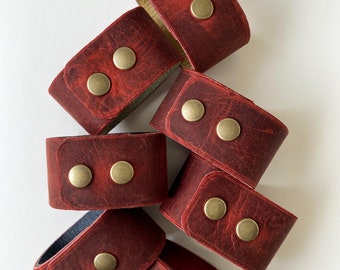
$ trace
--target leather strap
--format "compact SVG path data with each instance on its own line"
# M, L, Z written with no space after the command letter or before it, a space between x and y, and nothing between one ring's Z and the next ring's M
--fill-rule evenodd
M201 72L205 71L248 43L250 36L250 32L247 19L242 9L236 0L213 0L213 14L207 19L201 20L192 15L190 11L192 0L136 0L140 5L144 7L165 32L169 36L171 36L178 49L182 52L185 59L183 63L184 67L193 69Z
M183 70L156 113L151 122L152 126L174 140L205 159L209 162L253 188L255 187L286 136L288 131L284 124L246 98L227 87L198 72L187 70ZM219 122L227 118L231 118L237 121L240 127L240 135L232 141L225 141L219 138L216 130ZM197 100L201 102L205 110L203 117L199 121L189 122L182 116L182 107L189 100Z
M122 120L154 90L181 62L181 58L174 47L170 43L156 24L140 6L126 13L119 18L79 52L66 66L53 82L49 89L49 93L91 134L99 134L106 133ZM121 47L127 47L133 50L137 61L130 69L122 70L116 67L113 60L114 53ZM93 75L99 73L104 74L110 82L109 92L99 97L90 92L87 86L88 79Z
M165 135L158 133L141 133L139 134L118 134L94 136L87 136L52 138L47 139L47 154L49 199L50 205L55 208L64 209L82 210L113 209L139 207L158 204L165 200L168 196L167 187L167 168ZM127 162L133 167L133 177L129 182L122 184L116 183L111 177L111 169L113 165L121 161ZM69 174L73 166L84 165L92 172L92 177L89 183L83 187L75 187L70 180Z
M261 270L266 268L296 221L296 217L258 193L242 184L226 173L213 167L197 156L191 155L188 159L173 187L169 199L161 205L161 213L192 237L217 253L245 269ZM204 212L205 207L210 198L218 198L226 204L226 213L214 221ZM253 239L248 241L237 234L237 227L240 221L250 220L257 223L258 235Z
M90 211L57 240L50 247L37 261L34 268L36 270L60 270L71 269L94 270L94 259L98 254L105 253L113 255L117 261L117 269L132 270L138 270L147 269L154 264L165 243L165 234L153 220L141 209L132 209L128 210Z

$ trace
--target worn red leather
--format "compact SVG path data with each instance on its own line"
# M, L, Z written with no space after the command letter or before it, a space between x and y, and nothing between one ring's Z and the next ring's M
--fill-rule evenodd
M140 6L124 14L77 54L66 66L53 82L49 89L49 93L91 134L97 134L106 133L111 129L148 96L181 62L181 58L156 24ZM93 73L102 73L108 76L111 82L111 89L106 95L98 96L91 94L87 88L87 80ZM120 70L113 64L113 54L119 47L129 47L135 52L137 60L135 65L130 70Z
M34 267L35 270L69 270L73 269L90 270L94 269L93 259L100 253L108 253L114 256L117 261L117 269L128 270L140 270L149 269L156 261L165 243L165 234L157 224L141 209L130 209L126 210L91 211L82 218L57 240L53 243L47 251L39 258Z
M166 144L165 135L158 133L142 133L138 134L115 134L95 136L87 136L52 138L47 139L47 155L49 202L53 208L65 209L84 210L103 209L131 208L152 205L160 203L166 199L168 194L167 177ZM111 179L110 172L112 165L119 161L128 161L133 167L134 175L131 181L125 184L117 184ZM74 187L70 182L68 175L71 168L79 164L86 165L92 171L92 180L88 186L81 188Z
M170 193L170 198L161 205L161 211L164 216L190 236L217 253L230 260L244 269L260 270L266 268L296 221L296 217L253 190L242 184L236 179L206 162L198 156L194 155L190 155L178 177ZM249 242L245 242L239 239L236 233L236 226L243 218L251 218L257 222L259 229L259 233L256 239ZM209 199L214 197L221 198L227 205L227 213L222 219L213 221L207 218L203 210L205 204Z
M200 20L194 17L190 11L190 6L193 0L137 0L138 3L145 8L158 23L164 24L166 31L170 33L179 44L185 55L191 68L198 71L203 72L216 64L246 44L247 44L250 38L250 32L247 18L239 4L236 0L213 0L214 11L211 17L205 20Z
M215 166L225 171L251 187L255 187L283 141L288 133L287 128L277 119L256 105L251 101L225 86L198 72L187 70L183 70L151 121L152 126L166 135L207 160ZM217 125L223 118L232 118L238 121L241 128L240 136L236 140L230 141L224 141L219 138L216 132ZM184 103L191 99L201 100L205 108L205 113L202 119L196 122L188 122L182 117L181 110Z

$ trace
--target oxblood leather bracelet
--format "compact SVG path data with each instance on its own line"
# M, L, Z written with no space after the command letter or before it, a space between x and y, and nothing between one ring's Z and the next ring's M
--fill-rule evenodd
M249 26L245 14L236 0L193 0L136 0L140 5L144 7L165 32L171 35L169 35L182 53L184 60L183 66L202 72L207 70L241 47L248 43L250 36Z
M160 133L142 133L138 134L114 134L98 136L88 136L53 138L47 139L47 158L49 193L49 202L52 207L62 209L85 210L112 209L140 207L158 204L165 200L168 196L166 147L165 136Z
M116 125L149 95L181 62L181 58L177 52L156 24L140 6L126 13L119 18L95 39L80 51L66 66L53 82L49 89L49 93L91 134L99 134L106 133Z
M133 270L148 269L157 259L165 243L165 234L151 218L142 209L131 209L127 210L109 210L105 212L99 211L91 211L81 219L56 241L41 257L35 265L35 270L64 270L79 269L83 270L106 269L97 267L105 263L109 269L116 269L112 266L117 264L117 269Z
M59 238L49 248L37 261L34 268L36 270L66 270L79 269L83 270L106 269L143 270L147 269L154 270L182 270L199 269L212 270L216 269L192 253L181 247L165 239L165 234L157 224L141 209L124 210L90 211Z
M296 217L253 190L242 184L236 179L208 163L197 155L191 154L187 160L170 192L170 198L162 204L160 210L163 215L179 228L204 245L226 258L245 269L260 270L266 268L296 221Z
M279 147L288 133L287 128L277 119L238 93L198 72L183 69L179 76L153 118L150 124L155 128L195 153L201 156L214 165L230 174L251 187L255 187Z

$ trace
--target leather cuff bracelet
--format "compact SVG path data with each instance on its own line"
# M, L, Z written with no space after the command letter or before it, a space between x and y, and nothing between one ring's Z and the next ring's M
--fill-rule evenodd
M253 190L242 184L237 180L206 162L198 156L190 155L171 190L170 198L161 205L162 214L190 236L219 254L245 269L260 270L266 268L296 221L296 217Z
M50 205L55 208L63 209L86 210L127 208L146 206L160 203L168 197L166 150L165 135L158 133L141 133L139 134L118 134L94 136L87 136L52 138L47 139L47 156L49 199Z
M37 261L34 268L36 270L68 270L72 269L91 270L121 269L128 270L138 270L147 269L153 265L157 259L165 243L165 234L157 224L141 209L131 209L127 210L90 211L55 242L50 247Z
M174 39L173 41L182 52L186 60L183 65L198 71L203 72L219 62L232 53L248 43L250 36L250 32L248 23L245 14L236 0L166 0L136 0L140 5L144 7L165 32Z
M53 82L49 90L50 94L91 134L97 134L106 133L111 129L150 94L181 62L181 58L174 47L170 44L164 34L157 25L142 8L138 7L128 12L121 17L78 53L66 66Z
M215 268L197 256L186 249L170 241L167 241L164 248L159 256L157 261L150 270L217 270Z
M183 70L151 121L152 126L166 135L213 164L251 187L255 187L278 149L288 133L287 128L277 119L244 97L225 86L195 71Z

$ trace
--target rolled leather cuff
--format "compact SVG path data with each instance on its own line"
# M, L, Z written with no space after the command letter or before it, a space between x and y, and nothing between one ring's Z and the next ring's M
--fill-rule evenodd
M181 58L174 47L170 43L158 26L140 6L124 14L77 54L66 66L53 82L49 89L49 93L91 134L99 134L106 133L111 129L150 94L181 62Z
M80 269L84 270L103 269L113 269L136 270L148 269L154 264L163 248L165 243L165 234L157 224L141 209L131 209L127 210L90 211L67 231L57 240L50 247L37 261L34 268L36 270L51 270Z
M296 217L253 190L247 187L231 176L206 162L197 155L191 154L187 160L170 192L170 198L161 205L161 213L168 219L187 234L217 253L245 269L260 270L266 268L296 221Z
M275 154L288 133L287 129L284 124L267 112L257 106L251 101L225 86L198 72L187 70L183 70L151 121L152 126L166 135L202 157L215 166L226 172L251 187L255 187Z
M236 0L170 0L166 1L162 0L137 0L138 3L145 8L166 33L170 34L177 44L177 47L181 49L186 59L183 65L198 71L203 72L219 62L232 53L248 43L250 36L250 32L248 23L245 14Z
M167 181L166 143L164 134L158 133L141 133L139 134L121 134L52 138L46 139L47 155L49 202L52 207L62 209L87 210L129 208L152 205L160 203L168 197Z

